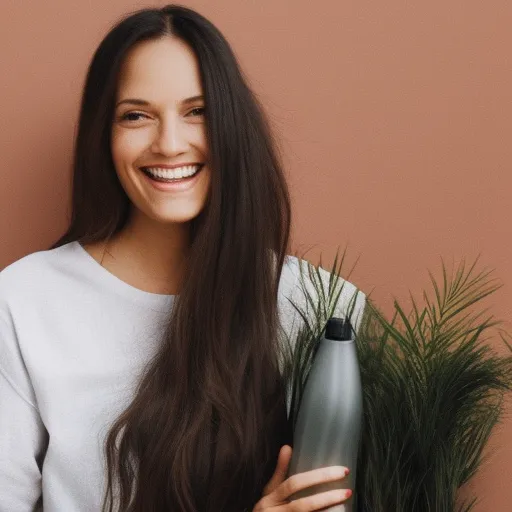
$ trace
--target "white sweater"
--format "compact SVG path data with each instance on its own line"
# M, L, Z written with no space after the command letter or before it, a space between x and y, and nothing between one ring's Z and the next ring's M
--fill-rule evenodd
M30 512L44 509L44 512L99 512L105 490L103 444L108 427L130 403L139 373L158 346L159 334L175 296L145 292L122 281L99 264L75 241L54 249L32 253L14 262L0 272L0 512ZM303 305L299 282L299 260L306 269L307 261L287 255L279 287L279 314L283 326L288 333L296 332L302 320L285 297ZM357 288L346 280L336 313L340 316L346 315L345 307ZM359 290L354 326L357 331L366 296ZM329 273L322 270L322 277L328 279Z

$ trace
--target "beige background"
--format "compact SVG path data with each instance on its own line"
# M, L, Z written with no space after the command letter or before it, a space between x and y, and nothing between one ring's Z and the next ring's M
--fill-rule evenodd
M229 39L256 92L265 105L280 140L293 195L294 218L293 241L298 249L316 245L307 258L315 261L321 252L324 266L330 266L338 245L348 248L345 272L360 258L349 280L368 293L388 315L393 312L393 296L407 304L408 290L420 301L424 288L433 297L427 269L440 279L441 257L450 268L464 257L468 265L480 254L477 271L489 268L505 286L481 303L511 332L512 246L509 221L512 151L510 124L512 116L512 30L512 4L507 0L482 0L414 2L398 1L216 0L183 2L211 19ZM123 13L143 7L166 4L112 0L47 0L43 2L3 0L0 30L2 116L0 123L1 158L0 217L0 268L31 252L44 249L64 230L68 211L71 153L80 93L88 63L101 38ZM507 512L512 501L512 401L509 396L506 421L495 431L486 451L491 457L468 486L481 498L475 512ZM496 335L490 341L503 354L500 338Z

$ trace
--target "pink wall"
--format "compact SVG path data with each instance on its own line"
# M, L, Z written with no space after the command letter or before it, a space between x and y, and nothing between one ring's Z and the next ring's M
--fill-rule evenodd
M512 4L504 0L472 0L448 2L382 2L326 0L319 2L282 0L271 2L221 0L184 2L210 18L228 38L268 112L282 144L294 201L293 241L298 248L319 244L307 257L314 261L321 252L324 265L330 263L338 245L348 248L346 271L360 258L350 280L367 293L374 287L373 298L386 313L391 314L393 296L407 304L408 290L420 301L423 288L431 292L427 269L439 278L441 256L450 268L464 257L469 264L480 254L477 271L489 267L505 286L482 303L512 333L510 314L512 307L512 245L509 226L512 149L510 138L512 68L510 59ZM72 145L80 92L88 62L103 35L122 13L142 7L166 4L114 0L23 2L3 2L0 35L2 114L0 133L3 160L0 193L0 231L3 243L0 255L0 268L33 251L44 249L63 231L66 223ZM488 446L492 456L469 485L481 500L476 512L511 510L510 466L512 459L512 401L509 396L506 421L497 429ZM503 353L498 335L490 341Z

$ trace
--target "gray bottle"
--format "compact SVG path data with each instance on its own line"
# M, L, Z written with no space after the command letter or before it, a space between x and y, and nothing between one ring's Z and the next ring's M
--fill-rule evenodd
M323 467L339 465L349 467L350 473L343 479L309 487L294 494L292 500L335 489L351 489L353 495L343 503L324 509L333 512L354 512L355 486L356 467L362 422L362 391L359 366L354 335L349 321L333 317L327 321L325 335L321 338L301 397L297 419L293 434L293 450L288 472L288 476Z

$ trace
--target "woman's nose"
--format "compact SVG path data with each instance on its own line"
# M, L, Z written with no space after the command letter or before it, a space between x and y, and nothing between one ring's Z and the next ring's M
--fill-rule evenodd
M182 125L181 127L179 120L169 119L161 124L155 134L151 148L153 152L170 155L182 152L187 150L186 131Z

